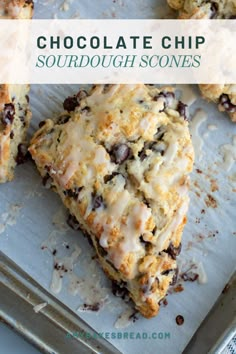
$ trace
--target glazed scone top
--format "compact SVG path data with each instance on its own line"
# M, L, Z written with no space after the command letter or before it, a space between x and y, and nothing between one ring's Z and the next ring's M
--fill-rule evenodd
M169 5L173 8L180 11L180 18L185 19L224 19L235 18L236 14L236 0L216 0L212 1L202 0L168 0Z
M192 170L193 152L187 122L184 118L186 108L174 98L174 94L170 88L160 90L142 85L100 85L94 87L90 96L84 91L80 91L77 97L71 98L71 102L77 101L77 107L70 108L70 101L66 105L71 112L63 114L57 121L47 120L37 134L30 149L36 164L47 170L66 195L73 196L83 217L93 233L98 236L101 247L105 248L112 263L130 279L136 275L138 262L145 254L144 242L150 243L156 254L168 248L171 235L182 222L187 210L188 173Z

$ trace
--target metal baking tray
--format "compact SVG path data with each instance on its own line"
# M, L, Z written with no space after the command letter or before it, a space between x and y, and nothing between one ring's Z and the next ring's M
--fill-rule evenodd
M107 354L112 353L116 354L121 353L116 348L104 339L82 320L46 291L7 257L0 251L0 320L4 322L23 336L40 350L45 353L82 353L86 354L91 353L102 353ZM46 302L47 306L36 313L33 307ZM73 336L78 332L90 335L90 339Z
M90 353L115 354L122 353L111 344L101 337L90 327L82 320L46 291L7 257L0 251L0 320L4 322L23 336L43 353L56 353L60 354L75 353ZM197 354L201 353L220 354L236 333L236 274L234 274L214 306L192 338L183 353L186 354ZM33 309L36 305L47 302L46 307L36 314ZM89 333L91 337L89 339L76 337L72 335L79 332ZM73 340L67 338L73 336Z

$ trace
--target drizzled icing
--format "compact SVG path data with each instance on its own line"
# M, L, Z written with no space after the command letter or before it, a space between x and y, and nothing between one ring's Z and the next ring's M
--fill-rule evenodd
M176 231L178 227L183 221L184 214L185 216L188 210L189 198L186 198L178 209L170 224L158 237L158 239L156 245L156 252L161 252L159 251L163 250L166 240L171 237L172 233Z
M54 125L53 136L51 146L53 158L55 156L53 167L56 172L53 176L60 188L67 189L75 187L83 187L77 198L67 202L71 211L88 231L99 239L100 246L106 250L106 258L118 269L126 268L125 275L128 279L136 278L138 260L143 258L146 251L141 235L146 242L150 241L153 246L153 254L159 253L171 238L182 221L187 209L187 200L186 195L188 188L187 175L191 170L192 166L193 152L188 129L188 123L177 111L178 103L169 89L162 91L157 89L149 90L145 85L116 85L109 87L101 85L95 87L91 94L84 98L74 112L70 113L70 120L63 125ZM124 144L125 148L132 154L126 156L124 160L116 161L114 147ZM78 201L84 211L82 216L76 205ZM94 207L94 198L100 198L98 205ZM59 135L60 139L59 144L54 143Z
M190 130L192 135L192 139L194 148L195 154L199 161L201 161L202 157L202 152L203 140L199 132L199 130L203 122L206 121L207 117L207 115L203 110L199 110L194 116L190 124Z
M220 147L220 151L223 156L223 159L222 168L227 171L230 171L236 160L236 135L234 135L232 139L232 144L227 144L223 145Z
M66 127L67 138L65 142L62 147L62 153L69 151L68 155L64 158L63 162L63 166L65 166L65 170L63 175L61 176L59 180L64 187L68 182L74 175L78 169L82 168L86 170L81 179L81 185L85 184L91 181L96 176L96 172L100 172L104 174L108 174L112 172L114 168L106 151L101 145L99 146L90 139L85 139L86 133L86 127L82 123L78 129L78 122L69 122Z
M121 241L118 248L113 251L109 253L110 258L117 269L119 268L126 255L131 252L142 252L142 247L140 243L139 238L146 230L146 224L148 220L152 217L151 212L152 211L138 201L132 207L127 216L125 222L120 220L131 198L131 197L126 189L120 194L120 198L118 197L116 202L101 216L102 212L98 214L95 220L95 229L96 227L96 223L103 224L103 231L100 240L100 245L103 247L108 247L108 241L113 228L116 226L117 222L121 223L120 232L120 236L124 238ZM107 218L107 215L109 215L110 224L106 223Z

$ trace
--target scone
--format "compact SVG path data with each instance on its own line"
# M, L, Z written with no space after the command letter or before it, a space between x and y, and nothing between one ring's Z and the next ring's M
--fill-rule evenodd
M169 5L174 9L179 10L179 19L236 19L236 0L216 0L212 1L202 0L167 0Z
M236 19L236 0L217 0L213 1L195 0L167 0L170 6L175 9L179 11L179 18L182 19ZM203 97L218 104L219 110L228 112L233 122L236 122L236 84L224 85L211 84L209 85L199 85Z
M0 19L5 19L3 18L10 19L31 19L32 17L33 12L34 4L33 0L1 0L0 5Z
M169 286L176 278L177 271L176 258L181 248L181 238L189 202L188 194L189 178L193 163L193 151L186 116L186 105L176 100L172 88L157 89L140 84L138 85L96 85L89 93L83 90L76 95L65 100L64 105L66 111L59 116L57 120L46 120L40 123L40 128L35 134L31 142L29 150L44 180L50 180L53 188L57 191L66 207L78 221L82 230L90 237L103 269L111 279L127 289L137 308L145 317L150 318L158 313L160 300L165 296Z
M204 98L205 98L216 103L217 103L218 107L219 110L228 112L232 121L236 123L236 84L226 85L202 85L204 84L200 85L199 86L202 94Z
M29 100L28 96L29 90L29 85L12 85L7 84L3 85L0 85L0 183L8 181L13 178L15 163L21 163L24 152L24 146L27 128L28 128L31 116L31 113L29 109ZM32 17L33 7L33 1L29 0L24 1L20 0L11 1L1 1L0 6L0 19L29 19Z

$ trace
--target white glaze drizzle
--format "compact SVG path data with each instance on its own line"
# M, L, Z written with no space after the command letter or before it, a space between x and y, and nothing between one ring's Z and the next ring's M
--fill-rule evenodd
M182 222L183 220L183 216L187 213L189 201L189 198L186 197L182 204L177 211L170 224L163 232L159 234L158 239L156 245L156 252L161 252L159 251L163 250L163 246L168 238L170 237L173 232L175 232L178 227Z
M120 314L117 319L115 323L114 322L114 327L117 329L121 329L126 328L132 324L133 322L132 318L130 317L133 315L134 311L134 309L130 308L128 308Z
M189 106L190 106L196 101L198 97L197 96L194 92L190 85L177 85L177 87L176 88L181 90L181 101Z
M226 144L221 146L220 148L220 152L223 156L223 162L221 165L222 169L228 171L230 171L234 164L235 164L236 158L236 135L234 135L232 139L232 144Z
M56 294L60 292L62 288L62 284L63 276L68 273L68 274L73 271L73 268L78 259L79 256L81 252L81 250L75 243L75 249L70 256L63 257L60 259L55 258L55 262L56 262L58 266L57 269L54 268L52 276L52 282L51 280L50 290L54 293ZM66 268L67 272L64 272Z
M192 135L192 140L194 148L196 159L197 157L198 161L201 161L202 157L202 152L203 140L200 135L200 133L199 131L202 124L207 119L207 115L203 110L199 110L195 115L190 123L190 131Z

